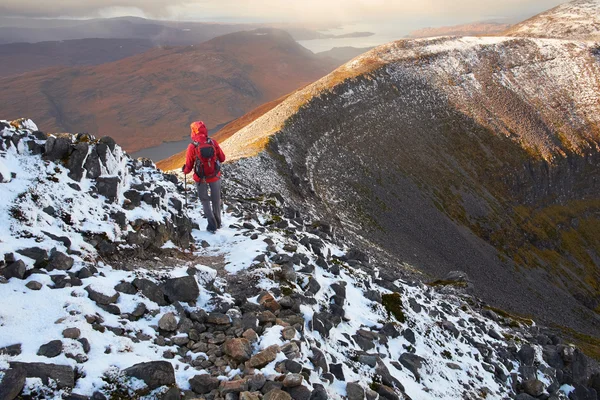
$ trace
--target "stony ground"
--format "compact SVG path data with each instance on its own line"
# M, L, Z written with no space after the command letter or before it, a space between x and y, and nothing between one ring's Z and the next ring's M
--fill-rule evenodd
M186 208L181 184L143 164L119 175L126 185L116 185L114 200L90 189L107 179L68 177L67 170L78 171L77 162L48 160L47 139L33 139L31 128L4 128L0 170L10 179L2 179L7 225L0 244L4 257L0 270L2 305L0 312L0 398L113 399L224 399L228 400L415 399L485 398L596 399L600 376L580 350L535 323L491 309L472 295L472 284L464 273L452 272L442 281L425 284L401 267L382 269L378 254L351 247L333 225L325 221L315 221L289 205L279 193L262 193L228 180L223 228L214 235L206 233L197 202L191 194ZM71 211L72 218L44 240L37 233L59 224L35 214L26 182L38 173L24 169L23 164L36 165L35 171L55 171L60 184L76 184L84 188L77 199L90 205L84 217ZM56 214L73 210L77 202L57 203L37 182L39 208L54 207ZM178 225L194 227L188 241L182 240ZM29 150L30 140L39 145L43 156ZM17 203L27 215L8 213ZM121 226L108 215L125 214ZM143 176L148 186L132 186ZM126 155L117 165L130 165ZM109 214L93 214L107 206ZM106 232L99 236L97 224ZM145 193L156 193L155 201Z

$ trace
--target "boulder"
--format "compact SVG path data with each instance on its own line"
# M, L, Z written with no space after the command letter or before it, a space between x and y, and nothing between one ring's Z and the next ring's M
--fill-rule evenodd
M54 340L45 344L40 347L37 353L38 356L44 356L50 358L56 357L62 353L63 349L63 345L61 340Z
M258 299L258 303L264 307L268 310L274 312L282 308L281 307L281 306L269 292L263 292L259 295Z
M11 345L4 347L0 348L0 355L17 356L21 354L22 350L22 345L20 344L13 344L15 345Z
M115 291L131 295L135 295L137 293L137 289L131 283L123 281L114 286Z
M74 263L74 259L66 254L59 251L54 251L50 257L46 269L49 271L56 270L62 270L66 271L71 269Z
M238 362L244 362L250 359L252 354L252 349L250 343L247 339L243 338L234 338L226 341L223 346L223 350L225 354L226 354L234 360Z
M239 393L247 391L249 386L248 387L247 379L235 379L237 380L225 381L221 381L220 386L220 390L223 395L227 395L229 393Z
M283 386L286 388L290 388L302 385L303 380L303 376L298 373L293 373L286 375L283 381Z
M280 347L277 345L273 345L255 355L248 360L246 364L251 368L262 368L274 360L277 356L280 351Z
M228 315L220 313L215 312L211 312L208 316L207 318L207 322L211 324L220 325L230 325L231 323L231 319Z
M536 379L531 379L522 383L522 387L525 393L526 393L534 397L537 397L544 393L544 385L540 380Z
M277 389L273 389L264 395L263 400L291 400L292 398L289 394L281 390Z
M72 367L64 365L60 365L41 363L10 362L10 367L23 370L28 378L40 378L45 385L49 385L49 378L55 381L58 389L74 388L75 383L75 373Z
M403 353L399 359L400 363L410 371L412 372L415 377L417 381L420 381L420 377L419 370L422 366L425 361L422 357L417 356L416 354L410 353Z
M27 271L27 265L21 260L16 261L10 264L6 267L0 270L0 275L1 273L6 279L15 278L23 280Z
M218 388L220 384L220 380L207 374L197 375L190 379L189 383L193 391L198 394L206 394Z
M90 284L85 289L88 293L89 298L97 303L101 305L109 305L116 302L120 295L118 292L110 293L106 294L99 290L95 290Z
M83 177L84 170L83 166L84 162L88 156L89 144L84 142L79 143L75 144L73 150L69 156L67 160L66 166L69 170L68 176L72 179L76 181L80 181Z
M20 393L24 387L26 378L26 374L24 370L20 368L11 368L4 372L4 376L2 378L0 382L0 399L5 400L14 400Z
M180 301L181 302L196 302L200 293L198 285L195 278L192 276L185 276L178 278L168 279L161 287L170 302Z
M47 139L45 145L45 149L43 157L46 160L52 161L65 160L68 156L71 150L71 139L64 137L56 137L52 136Z
M313 318L309 324L309 328L313 330L318 332L324 338L328 338L330 330L333 328L332 315L326 312L314 313Z
M526 366L532 366L534 362L535 358L535 350L533 347L528 344L524 344L518 352L517 355L519 360Z
M81 333L80 329L76 328L77 327L74 327L70 328L64 329L62 333L64 338L71 339L77 339L80 337Z
M32 259L35 261L34 266L37 267L44 267L48 260L48 252L44 249L37 247L32 247L25 249L17 250L17 254L18 253L24 256Z
M151 390L162 386L170 386L176 384L174 369L171 363L166 361L153 361L151 362L139 363L128 368L123 371L126 375L131 376L144 381Z
M164 331L170 332L174 332L177 330L178 322L174 313L170 312L163 315L160 319L158 323L159 328Z
M162 289L157 285L153 282L147 279L140 278L136 278L132 283L137 289L141 291L143 295L147 297L150 300L157 303L160 306L165 306L169 304L165 299L165 295Z
M100 157L98 153L98 147L96 144L91 150L88 155L83 167L86 171L86 177L89 179L96 179L101 176L102 172Z
M285 389L290 395L294 400L310 400L311 395L311 391L308 387L301 385L297 386L291 387Z
M118 195L118 188L121 181L119 177L100 177L96 179L96 187L98 194L106 197L110 202L114 202Z
M363 388L358 383L350 382L346 384L346 388L347 396L348 400L363 400L365 397L365 392Z

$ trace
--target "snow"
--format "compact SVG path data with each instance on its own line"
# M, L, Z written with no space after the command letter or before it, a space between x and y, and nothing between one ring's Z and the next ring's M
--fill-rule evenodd
M91 181L84 179L80 184L82 191L72 189L65 168L54 163L44 164L41 157L23 153L12 148L0 155L0 161L18 176L9 183L3 183L0 193L0 255L33 246L66 251L64 246L42 233L47 231L59 236L68 236L81 256L75 256L74 272L85 266L96 266L98 273L84 280L84 286L51 289L51 277L63 271L32 275L24 281L13 278L0 286L0 347L22 343L22 353L16 357L0 356L0 369L6 368L7 361L49 362L77 367L81 373L73 393L88 395L104 387L103 378L138 363L163 359L164 350L178 351L175 346L160 346L154 342L158 334L155 329L161 316L169 312L177 312L174 306L159 306L139 293L132 295L120 293L116 304L122 313L130 313L141 303L151 312L136 321L108 313L89 298L85 286L112 296L116 284L144 277L160 284L161 279L188 276L188 267L195 266L200 293L195 305L184 306L190 311L200 308L210 313L217 301L233 303L233 297L226 291L228 274L259 278L258 288L269 289L279 285L270 278L279 267L267 259L259 266L254 260L257 254L264 254L267 239L272 240L279 252L291 241L283 231L265 230L253 241L248 232L229 227L242 225L244 221L227 212L223 217L223 227L215 235L202 230L193 230L193 236L197 250L193 255L224 260L224 268L218 270L200 262L163 267L159 271L141 268L131 271L113 269L109 262L99 260L95 249L85 241L83 235L92 232L102 232L115 241L120 241L125 233L116 224L105 217L108 212L122 209L90 194ZM485 387L491 391L491 398L510 397L510 381L503 385L495 380L494 374L484 370L478 350L465 340L465 335L454 336L440 325L446 320L491 350L490 361L502 365L496 352L498 341L475 330L473 324L461 328L461 321L477 320L483 331L495 330L502 335L506 330L495 322L482 318L459 296L441 294L423 285L397 281L406 321L395 321L380 304L367 299L363 293L368 289L387 295L390 291L376 284L377 270L371 275L340 262L340 272L337 276L316 264L317 256L300 244L296 252L305 255L315 270L311 275L322 288L314 297L316 304L299 306L305 321L303 336L296 335L303 349L299 362L310 366L307 349L318 346L326 355L328 363L342 363L346 381L358 382L367 389L377 374L375 369L358 363L354 356L361 349L351 338L360 330L369 331L393 321L400 331L410 328L415 334L416 343L412 345L404 336L388 338L387 345L376 340L372 353L382 354L382 362L394 377L404 384L407 394L414 399L439 399L468 397L465 388L471 385L475 391ZM331 329L327 338L308 328L315 314L327 309L332 300L334 282L346 287L345 309L347 318ZM107 173L123 175L121 194L133 184L142 184L142 178L126 173L128 162L117 147L114 163L107 168ZM406 367L399 371L392 363L409 350L425 359L419 382ZM275 325L267 328L254 348L255 352L286 343L282 337L283 326ZM189 390L188 379L207 371L195 369L176 358L168 361L174 366L178 387ZM127 213L127 219L163 220L167 213L145 205ZM62 340L65 351L53 360L37 355L39 347L52 340ZM72 327L80 329L82 338L87 338L92 348L86 356L79 341L61 338L63 330ZM160 180L160 175L150 167L142 170L144 181L163 184L171 196L178 196L173 185ZM102 333L85 320L91 316L101 319L104 326L123 329L126 336L119 336L109 330ZM336 380L326 387L330 398L339 399L346 395L345 383ZM281 351L275 360L260 370L267 376L277 376L276 365L287 358ZM71 225L40 210L48 206L71 215ZM348 251L342 246L325 241L324 253L339 257ZM203 223L200 206L186 210L189 216L196 223ZM24 213L25 222L14 220L9 211L16 203ZM296 292L303 292L309 277L289 283ZM29 378L27 384L30 391L43 391L38 381ZM33 279L44 285L38 292L24 286ZM69 352L88 358L80 364L65 355ZM229 370L219 379L232 379L240 370ZM424 311L417 312L407 305L412 298ZM267 221L271 217L258 211L257 221ZM450 369L448 361L460 365L460 371ZM188 353L192 358L207 357L204 353ZM308 239L319 239L315 234L302 232ZM140 381L128 380L130 386L139 387ZM313 370L311 382L320 382ZM177 246L168 242L163 248L172 249ZM47 181L46 173L52 174L55 180ZM139 335L146 335L150 340L138 340ZM202 241L207 241L210 247L202 248ZM33 260L23 259L31 268ZM256 304L257 296L247 300Z

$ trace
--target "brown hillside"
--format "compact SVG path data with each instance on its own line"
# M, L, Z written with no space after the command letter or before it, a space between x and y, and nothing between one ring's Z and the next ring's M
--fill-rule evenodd
M36 43L14 43L0 45L0 58L2 62L0 66L0 77L16 75L51 67L60 66L68 67L73 66L99 65L105 63L111 62L142 53L156 46L152 41L144 39L80 39L82 40L51 41Z
M40 129L49 132L67 131L71 132L86 131L99 136L111 135L129 152L154 146L164 141L182 139L187 133L188 123L202 118L210 129L240 117L250 110L321 77L332 69L330 65L296 43L288 33L276 30L257 30L226 35L195 46L156 48L142 54L111 63L93 67L67 68L53 68L9 78L0 79L0 103L4 105L4 113L14 119L26 114L36 120Z
M280 104L288 98L291 94L288 94L278 99L264 104L241 117L224 126L224 127L212 136L217 142L222 142L230 137L240 130L248 125ZM185 162L186 151L185 150L157 163L157 167L165 171L174 170L180 168Z

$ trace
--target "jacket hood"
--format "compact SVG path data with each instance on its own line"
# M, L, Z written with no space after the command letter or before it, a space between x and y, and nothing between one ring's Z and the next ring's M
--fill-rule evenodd
M192 141L197 142L204 142L206 141L208 136L208 132L206 127L203 121L195 121L197 122L193 122L190 126L191 130L191 134L190 134Z

